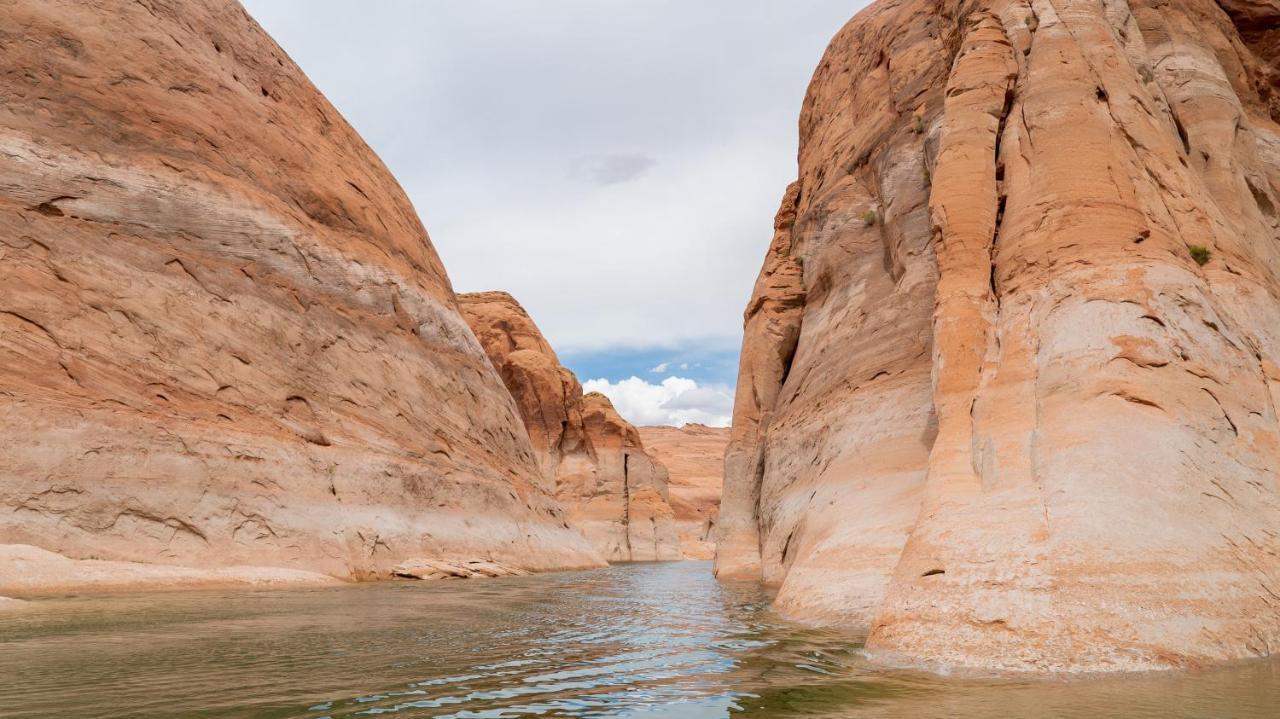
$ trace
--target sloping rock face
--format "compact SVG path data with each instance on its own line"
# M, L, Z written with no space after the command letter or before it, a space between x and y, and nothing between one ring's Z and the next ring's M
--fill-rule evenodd
M1147 669L1268 655L1280 644L1280 167L1275 86L1280 3L1197 0L1001 0L978 2L880 1L856 17L835 38L813 79L800 120L799 181L787 191L768 255L748 309L732 439L727 453L718 570L723 577L754 577L780 585L777 603L788 614L868 626L868 648L884 659L992 670L1073 671Z
M311 570L346 578L388 577L397 562L422 557L490 558L531 570L591 566L602 562L536 484L538 465L510 398L460 315L445 272L409 202L383 165L270 38L231 0L110 2L12 0L3 3L0 164L0 543L30 544L65 556L206 567L256 565Z
M343 583L329 575L298 569L248 566L190 567L163 564L87 559L72 559L60 554L27 545L0 545L0 591L15 595L91 591L97 592L190 589L338 585Z
M542 469L543 487L565 506L570 524L581 529L592 543L609 561L644 561L681 559L681 547L668 498L667 468L646 453L638 431L618 415L608 398L598 393L585 394L573 373L563 366L526 311L510 294L501 291L459 294L459 306L517 404Z
M683 555L688 559L713 559L715 548L714 541L723 482L723 460L730 430L698 424L687 424L682 427L658 426L637 428L647 452L664 465L668 472L669 501L673 511Z

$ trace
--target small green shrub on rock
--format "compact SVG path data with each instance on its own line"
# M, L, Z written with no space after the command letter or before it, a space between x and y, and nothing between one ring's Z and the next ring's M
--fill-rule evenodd
M1208 263L1211 257L1211 252L1209 248L1199 245L1188 245L1188 251L1192 258L1198 265L1203 266Z

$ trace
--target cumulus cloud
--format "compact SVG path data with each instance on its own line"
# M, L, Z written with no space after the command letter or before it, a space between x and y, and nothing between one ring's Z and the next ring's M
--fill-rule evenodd
M701 385L693 379L667 376L661 383L654 384L634 376L614 383L606 379L592 379L583 383L584 391L601 393L609 397L621 416L637 426L664 425L681 426L688 423L698 423L720 427L729 426L731 419L733 399L728 387L721 385Z
M670 362L663 362L649 369L649 373L666 373L670 366Z

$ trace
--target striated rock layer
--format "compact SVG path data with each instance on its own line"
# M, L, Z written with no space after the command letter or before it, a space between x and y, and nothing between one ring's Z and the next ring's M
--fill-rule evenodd
M698 424L687 424L682 427L656 426L637 428L647 452L667 468L669 496L683 555L691 559L712 559L715 550L714 539L723 481L723 459L729 433L728 428L716 428Z
M489 559L541 570L599 565L600 557L566 524L557 503L537 486L538 465L510 398L460 315L445 272L409 202L383 165L270 38L232 0L110 2L5 0L0 55L7 70L0 82L0 298L0 543L33 545L69 557L207 567L254 565L309 570L346 578L386 577L403 559L444 557Z
M791 615L868 626L868 648L883 658L992 670L1075 671L1148 669L1269 655L1280 645L1280 132L1276 89L1280 4L1268 1L1158 0L884 0L858 15L837 35L815 75L800 120L799 180L786 193L771 246L749 305L721 521L719 576L760 578L779 586L778 606Z
M122 591L260 587L338 585L343 583L329 575L299 569L247 566L192 567L152 563L75 559L28 545L0 545L0 591L14 595L85 591Z
M459 306L517 404L541 466L546 491L554 493L566 509L571 525L582 529L593 545L611 562L682 559L681 547L668 498L667 468L646 453L638 431L618 415L608 398L598 393L585 394L572 372L565 368L523 307L505 291L459 294Z

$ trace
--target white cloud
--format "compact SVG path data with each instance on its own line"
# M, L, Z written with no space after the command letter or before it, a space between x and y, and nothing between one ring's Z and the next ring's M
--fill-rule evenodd
M653 384L634 376L614 383L606 379L590 379L583 383L583 391L601 393L609 397L621 416L638 426L664 425L680 426L689 423L698 423L720 427L729 426L731 419L733 399L729 388L722 385L699 385L693 378L667 377L658 384Z
M664 373L668 370L670 366L670 362L663 362L648 370L651 373Z

